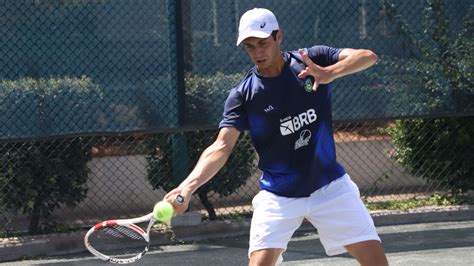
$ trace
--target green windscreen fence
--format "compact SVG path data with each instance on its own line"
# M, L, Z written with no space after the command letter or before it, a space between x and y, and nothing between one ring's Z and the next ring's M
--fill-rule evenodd
M335 81L333 96L333 111L335 120L354 121L421 116L473 115L474 109L474 93L472 76L473 48L473 13L472 2L468 0L446 1L391 1L387 0L331 1L285 1L201 0L183 1L137 0L91 1L81 0L57 1L0 1L0 139L6 140L71 135L144 131L178 130L182 128L214 128L221 119L224 102L228 92L237 84L252 64L244 49L235 46L239 17L247 10L256 6L270 8L276 15L283 31L283 49L290 50L321 44L337 47L367 48L376 52L380 58L379 63L368 71Z

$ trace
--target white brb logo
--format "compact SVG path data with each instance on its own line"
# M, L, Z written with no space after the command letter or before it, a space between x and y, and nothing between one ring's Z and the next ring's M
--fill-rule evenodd
M283 136L292 134L299 130L299 129L305 125L309 125L317 120L317 115L315 110L313 109L308 109L307 111L293 117L290 116L280 120L281 124L280 125L280 131Z

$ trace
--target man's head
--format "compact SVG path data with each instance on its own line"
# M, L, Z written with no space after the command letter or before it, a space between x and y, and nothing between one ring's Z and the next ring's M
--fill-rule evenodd
M248 11L242 15L239 27L239 35L237 45L243 43L246 50L257 67L260 74L270 76L278 75L284 63L281 53L282 34L275 16L272 12L266 9L259 8L255 8Z
M279 25L275 16L270 10L262 8L255 8L248 11L243 14L240 20L239 27L239 34L237 44L238 45L247 38L251 37L262 38L266 38L270 36L273 31L279 30Z

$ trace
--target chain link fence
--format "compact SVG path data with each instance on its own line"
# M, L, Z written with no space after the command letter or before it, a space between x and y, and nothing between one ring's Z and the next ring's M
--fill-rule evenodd
M97 0L25 0L21 1L3 0L0 6L0 236L55 232L87 227L102 219L131 217L149 212L156 201L185 178L202 152L215 138L227 94L253 65L243 49L235 46L239 17L247 10L256 6L269 8L275 13L283 30L283 48L289 50L321 44L337 47L367 48L376 52L382 60L370 70L334 81L333 110L337 158L361 189L362 197L368 201L388 201L402 198L426 196L436 192L465 191L474 188L473 166L474 134L474 88L472 80L474 53L472 1L397 1L393 0L309 1L194 0L190 1L130 0L101 1ZM243 134L229 161L213 180L199 190L192 200L190 209L210 219L251 213L250 202L259 189L257 159L248 136Z

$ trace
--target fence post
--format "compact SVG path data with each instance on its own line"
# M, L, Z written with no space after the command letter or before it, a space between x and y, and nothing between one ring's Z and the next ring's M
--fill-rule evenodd
M183 125L185 118L185 93L184 70L184 60L182 18L182 1L180 0L174 1L167 1L170 26L170 36L171 44L176 46L170 50L176 52L171 54L170 63L170 69L176 90L177 90L177 101L178 105L177 126ZM186 176L189 169L189 161L188 157L186 139L184 134L173 134L172 139L172 153L173 177L176 183L180 183Z

